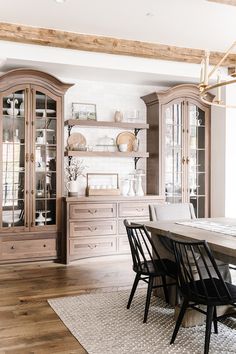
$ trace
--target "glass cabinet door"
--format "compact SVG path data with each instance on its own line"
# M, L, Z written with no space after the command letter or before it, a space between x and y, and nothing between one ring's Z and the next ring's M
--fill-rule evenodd
M26 149L25 140L26 142L26 120L25 99L26 97L25 90L20 90L13 93L7 94L1 98L2 115L1 128L2 141L1 166L1 182L2 186L1 193L1 226L3 229L10 228L28 227L28 221L26 217L26 203L25 199L26 185L26 176L27 176L25 163Z
M189 154L188 161L188 182L189 198L195 209L196 217L203 217L207 216L206 204L206 195L207 197L206 184L207 173L206 158L207 154L206 147L206 119L205 112L201 109L194 103L188 102L189 131Z
M182 137L183 125L183 108L182 103L177 102L170 105L164 106L164 136L165 147L164 150L164 179L166 202L177 203L182 201L183 172L183 166L182 162L183 154L183 141Z
M56 200L57 180L56 176L57 170L57 101L53 99L45 93L36 90L35 95L34 118L35 118L34 131L35 149L34 153L35 159L35 184L33 188L35 192L34 213L32 226L39 227L51 226L56 225Z

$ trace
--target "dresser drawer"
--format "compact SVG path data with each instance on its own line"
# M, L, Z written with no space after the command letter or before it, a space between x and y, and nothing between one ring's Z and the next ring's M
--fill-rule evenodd
M53 257L57 255L56 244L56 239L38 239L34 240L26 240L6 241L2 241L1 246L1 260L10 259L16 259L44 257Z
M69 218L72 219L78 219L76 220L88 219L116 217L117 214L116 205L115 203L100 203L102 204L96 203L84 203L78 204L80 203L76 204L71 204L69 208Z
M131 216L136 217L144 216L148 217L149 216L149 212L148 207L149 203L147 202L130 202L128 203L120 203L119 206L119 216L122 217L127 218Z
M81 258L90 257L101 255L107 255L111 254L116 253L116 237L95 237L91 238L87 238L71 239L70 242L70 256L78 256L77 259Z
M95 221L84 221L76 222L78 221L73 221L69 223L69 231L70 237L87 236L108 235L113 235L117 233L117 230L116 221L112 220L97 220Z
M124 221L125 217L124 219L119 219L118 224L118 233L122 235L126 234L126 230L124 225ZM138 218L132 217L127 219L129 220L127 221L132 222L142 224L146 221L149 221L149 217Z

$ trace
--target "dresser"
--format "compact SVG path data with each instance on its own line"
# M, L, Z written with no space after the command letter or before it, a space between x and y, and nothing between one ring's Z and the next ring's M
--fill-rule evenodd
M129 246L125 228L123 224L124 219L140 222L149 220L149 215L148 204L164 203L164 197L155 195L148 195L143 197L106 196L106 197L99 196L93 197L70 197L64 198L64 202L66 217L66 225L64 245L66 258L64 262L69 263L75 260L98 256L104 256L122 254L129 254Z

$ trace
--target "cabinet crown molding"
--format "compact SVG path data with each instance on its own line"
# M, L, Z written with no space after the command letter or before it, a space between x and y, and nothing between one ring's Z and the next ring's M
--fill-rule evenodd
M0 76L0 91L4 91L6 86L9 87L10 85L15 86L18 84L22 85L23 84L35 84L39 85L42 84L51 90L53 88L58 95L63 95L69 88L73 86L73 84L63 82L58 79L54 76L45 72L39 70L23 68L11 70L5 73Z

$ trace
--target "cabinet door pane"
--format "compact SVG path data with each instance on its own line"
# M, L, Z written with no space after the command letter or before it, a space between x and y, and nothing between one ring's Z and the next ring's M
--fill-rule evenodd
M35 127L35 185L34 187L36 191L35 196L35 218L34 222L36 227L42 227L48 225L56 225L56 191L57 153L56 142L57 144L57 102L47 95L39 91L36 91L35 114L35 118L36 122Z
M181 103L176 103L166 107L164 116L165 136L165 171L164 175L165 183L165 189L166 201L173 203L180 202L182 201L182 190L183 176L182 161L183 149L182 132L183 128L182 111L182 107Z
M189 161L189 171L188 180L190 195L190 201L193 203L195 211L197 217L204 217L205 215L206 186L206 141L205 118L205 112L196 105L192 103L188 105L189 109L188 111L189 119L190 132Z
M2 210L1 227L6 228L24 226L25 224L25 189L26 185L25 172L25 121L25 93L24 89L2 97L2 145L1 168L2 194L2 198L1 202Z

